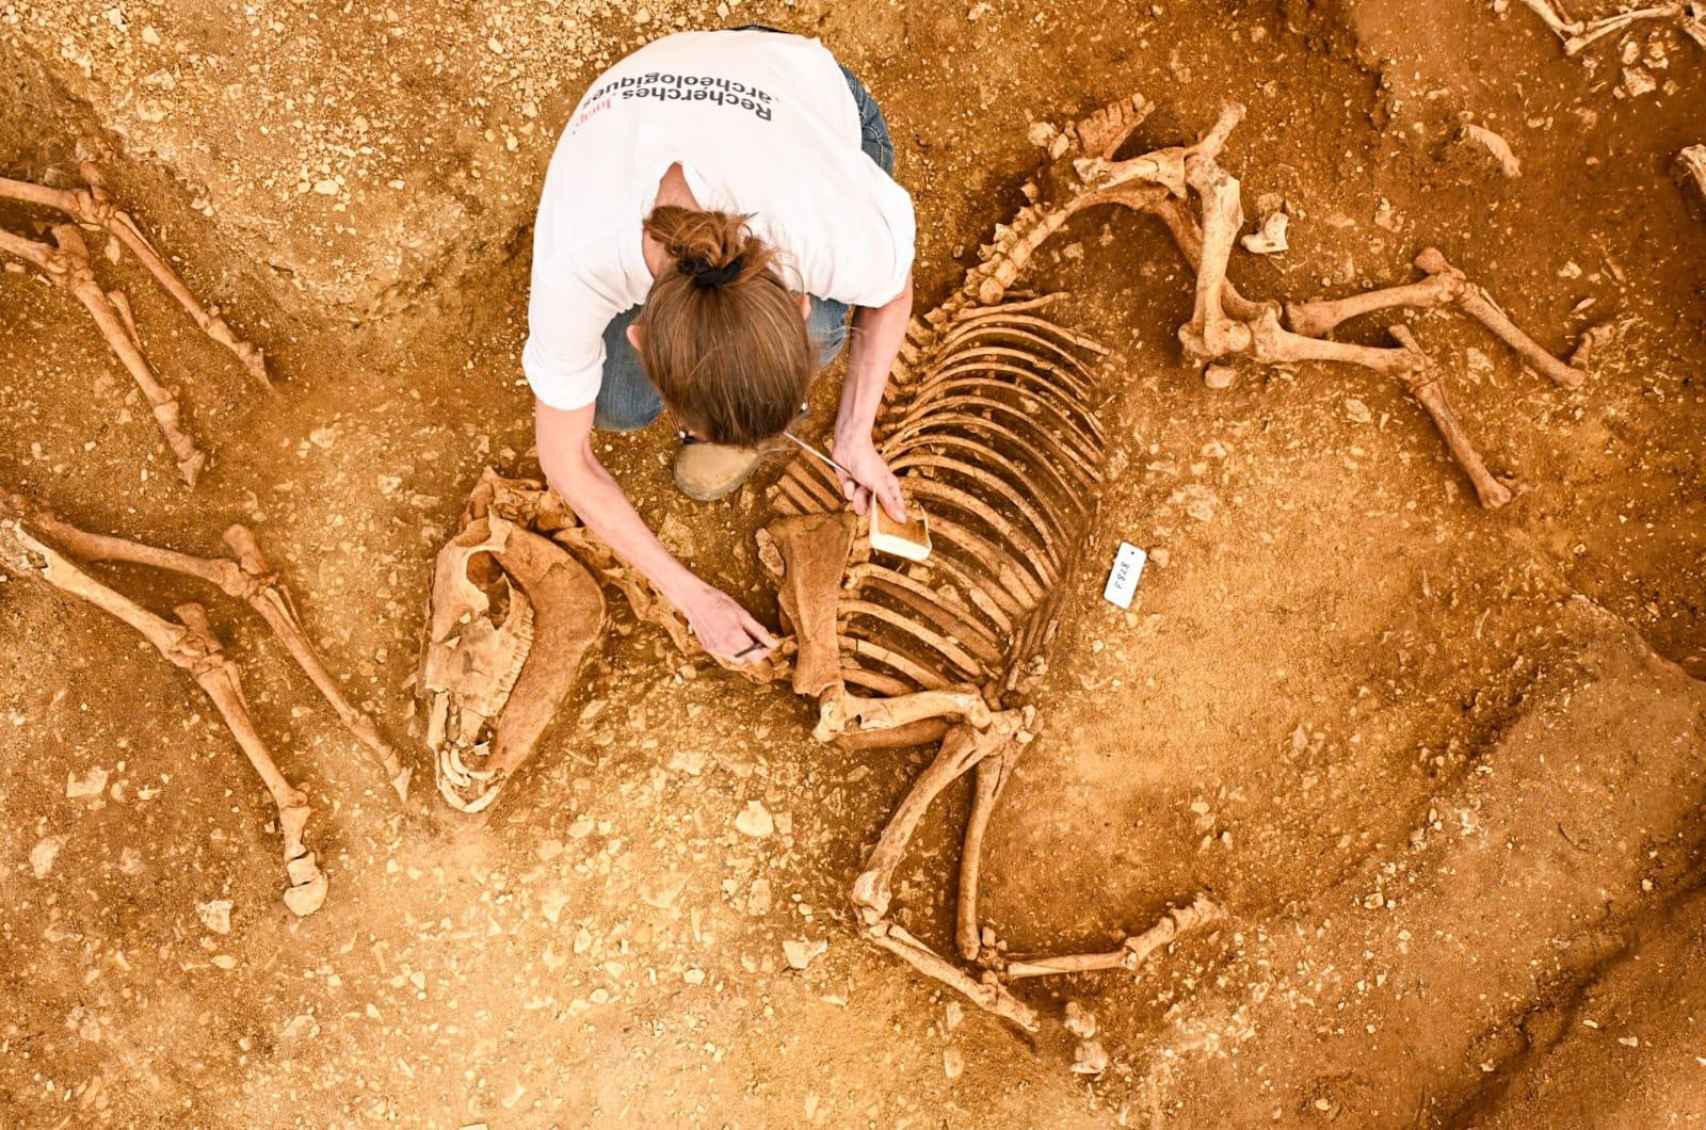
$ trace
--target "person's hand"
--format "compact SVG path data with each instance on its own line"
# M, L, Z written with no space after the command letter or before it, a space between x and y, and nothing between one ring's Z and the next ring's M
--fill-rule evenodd
M871 500L875 498L895 522L904 523L907 519L907 509L898 480L873 445L867 432L862 438L846 440L838 436L831 449L833 457L851 473L851 477L837 473L845 496L857 514L866 515Z
M767 657L777 644L776 639L736 601L725 593L707 585L682 607L691 629L702 646L714 656L739 663L758 662Z

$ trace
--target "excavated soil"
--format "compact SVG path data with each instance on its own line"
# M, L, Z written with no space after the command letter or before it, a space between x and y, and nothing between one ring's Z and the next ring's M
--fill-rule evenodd
M0 1124L24 1127L1126 1126L1633 1127L1706 1126L1706 410L1706 224L1668 175L1676 150L1706 140L1706 54L1663 25L1642 25L1571 59L1520 2L1169 0L1110 13L1094 5L549 0L505 5L0 1L0 175L67 184L91 157L196 288L269 353L277 392L263 393L124 257L97 270L133 297L144 342L214 462L196 490L183 488L134 388L73 300L25 273L0 273L0 481L87 527L210 554L230 521L254 527L334 670L415 760L417 787L401 805L257 618L222 595L122 566L96 571L156 611L199 598L238 664L263 737L316 807L308 834L332 880L324 909L300 921L287 912L272 807L200 690L120 624L29 579L0 582ZM1072 292L1064 319L1116 348L1104 374L1112 472L1035 701L1043 722L989 830L983 914L1014 952L1104 948L1203 891L1229 916L1127 972L1022 986L1046 1022L1029 1040L856 940L845 890L928 750L849 755L811 742L808 704L683 662L624 608L532 763L486 820L459 819L435 799L410 692L432 559L482 468L524 463L532 405L519 373L532 205L560 122L597 69L661 31L754 21L819 35L881 98L920 217L920 307L951 290L1037 160L1026 131L1137 90L1158 104L1137 144L1185 142L1231 97L1250 107L1223 160L1254 201L1277 192L1293 216L1288 254L1233 261L1246 294L1300 298L1410 279L1414 253L1437 244L1550 348L1565 353L1590 324L1621 325L1576 393L1547 385L1472 323L1444 311L1410 316L1489 463L1524 489L1504 511L1483 512L1419 408L1392 382L1346 367L1246 368L1221 392L1178 363L1192 280L1160 228L1127 215L1088 215L1054 241L1032 284ZM610 442L603 454L687 560L773 618L750 537L767 510L759 485L713 507L674 494L663 427ZM966 795L957 790L929 818L897 880L898 920L945 949ZM1158 550L1131 614L1101 602L1101 581L1120 539ZM1065 1002L1094 1010L1111 1066L1097 1079L1073 1074ZM1501 133L1522 163L1517 180L1454 140L1467 122ZM733 821L755 799L776 817L772 835L750 838ZM828 943L805 971L787 967L783 940ZM0 205L0 225L38 236L42 213ZM1344 336L1376 344L1384 321L1367 318Z

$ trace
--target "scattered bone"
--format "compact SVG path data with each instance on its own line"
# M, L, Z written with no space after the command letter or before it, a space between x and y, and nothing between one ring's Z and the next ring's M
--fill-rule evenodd
M186 484L193 487L207 459L182 427L177 396L159 382L144 355L128 301L120 292L103 290L94 278L92 259L77 224L103 228L109 233L109 256L122 242L211 339L231 350L255 378L270 388L261 351L236 337L228 325L200 303L127 213L119 209L107 194L98 170L87 162L80 168L88 186L74 190L63 190L0 177L0 198L57 211L77 222L51 225L52 246L0 230L0 255L9 255L33 265L53 284L67 291L87 309L100 331L141 390Z
M1459 145L1466 144L1479 149L1492 156L1505 177L1513 179L1521 177L1521 164L1508 142L1500 134L1479 125L1467 124L1459 132Z
M1287 234L1289 218L1283 211L1273 211L1261 217L1257 231L1243 236L1241 240L1242 246L1251 253L1265 255L1282 253L1288 250Z
M1229 388L1236 382L1237 370L1231 366L1212 364L1205 367L1203 374L1204 383L1209 389L1222 390Z
M90 768L82 777L73 777L68 775L65 793L66 799L77 799L101 796L105 790L109 775L107 770L99 766Z
M1082 1040L1089 1040L1096 1036L1099 1026L1095 1014L1075 1001L1069 1001L1065 1008L1064 1026L1073 1035Z
M204 926L213 933L225 935L230 933L231 925L230 917L233 906L232 899L218 899L196 904L196 908L198 917Z
M964 1056L959 1048L950 1046L943 1050L943 1067L945 1077L951 1081L957 1079L963 1073L965 1066Z
M1623 68L1620 92L1629 98L1636 98L1649 94L1658 89L1658 82L1650 72L1643 67L1632 66Z

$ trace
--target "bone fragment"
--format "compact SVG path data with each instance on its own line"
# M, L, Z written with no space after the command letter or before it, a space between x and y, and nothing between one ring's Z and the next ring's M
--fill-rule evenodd
M1505 177L1513 179L1521 177L1521 163L1505 138L1490 129L1473 124L1463 126L1459 134L1459 143L1477 146L1492 157Z
M1254 254L1268 255L1283 253L1289 249L1287 238L1289 219L1284 211L1273 211L1260 219L1258 229L1242 237L1240 241L1244 249Z
M1200 893L1189 907L1170 909L1155 925L1141 934L1128 937L1119 949L1105 953L1070 955L1048 958L1009 961L1005 971L1007 977L1014 980L1042 976L1115 969L1134 970L1154 951L1172 942L1183 933L1217 922L1225 917L1225 911Z

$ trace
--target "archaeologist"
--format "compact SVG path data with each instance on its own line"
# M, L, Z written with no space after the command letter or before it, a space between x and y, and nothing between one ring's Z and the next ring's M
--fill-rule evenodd
M909 194L892 180L893 150L885 120L866 89L818 41L758 27L671 35L641 48L599 77L575 109L552 157L537 217L524 370L536 399L537 450L547 478L591 530L680 609L706 650L727 658L760 659L777 641L733 598L696 576L666 550L595 455L592 432L643 429L667 409L682 435L673 470L678 488L699 501L723 498L744 483L782 432L802 415L811 378L840 352L851 330L852 344L832 442L847 497L860 514L874 501L899 521L906 516L898 482L874 447L871 427L910 314L915 227Z

